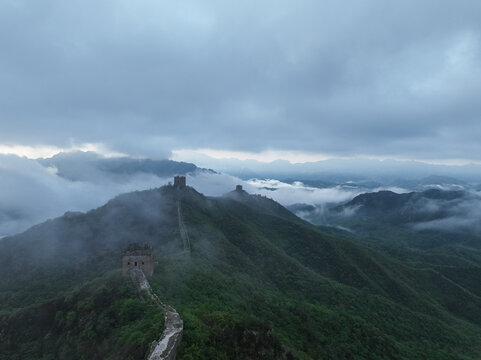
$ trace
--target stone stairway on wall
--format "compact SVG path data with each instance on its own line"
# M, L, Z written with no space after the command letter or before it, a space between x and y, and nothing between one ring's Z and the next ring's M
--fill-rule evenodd
M163 333L158 340L153 342L147 360L174 360L176 357L179 344L182 339L183 331L183 322L176 310L170 306L163 303L152 290L148 281L143 271L138 268L134 268L129 271L129 274L141 297L145 300L151 300L157 304L164 312L165 325Z

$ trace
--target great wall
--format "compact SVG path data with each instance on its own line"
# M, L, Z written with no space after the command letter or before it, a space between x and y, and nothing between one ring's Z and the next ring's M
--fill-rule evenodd
M183 333L183 322L177 311L172 307L163 303L153 291L145 275L152 276L154 263L153 258L152 248L146 245L142 246L135 244L131 244L124 252L122 262L122 270L125 275L129 275L137 289L140 296L146 301L153 301L164 313L164 331L158 340L153 342L147 359L150 360L173 360L176 358L178 347L182 339ZM190 241L187 229L184 223L182 214L180 197L177 201L177 211L179 231L184 255L190 255ZM186 186L186 181L184 176L176 176L174 179L174 186L178 189Z
M179 226L179 231L182 242L184 254L185 253L190 255L190 241L186 227L183 220L181 208L181 204L180 200L178 200L177 205L178 220Z
M139 267L130 269L129 274L139 293L142 298L147 301L152 301L164 311L164 331L158 340L153 342L147 360L173 360L176 358L177 350L183 335L183 322L176 310L170 306L163 303L152 290L150 285L143 271Z

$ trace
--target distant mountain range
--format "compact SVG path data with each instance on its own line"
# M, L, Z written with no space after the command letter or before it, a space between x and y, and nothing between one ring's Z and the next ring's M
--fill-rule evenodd
M192 160L200 166L210 168L237 176L243 179L258 178L273 178L281 180L289 179L323 181L338 183L350 181L356 182L369 180L384 183L402 178L409 180L424 178L435 174L440 176L457 178L470 183L481 183L481 164L445 165L428 163L419 161L405 161L389 159L382 160L362 158L340 159L330 159L319 161L299 163L294 163L284 160L277 160L269 162L264 162L253 160L241 160L232 158L226 159L219 159L198 155Z
M194 174L198 172L216 173L210 169L200 168L194 164L169 160L138 159L127 157L107 158L93 152L79 152L60 153L52 157L38 160L42 165L56 172L60 176L69 180L78 181L95 181L106 176L112 179L124 179L129 176L141 174L149 174L161 177L171 177L176 175ZM410 174L411 179L405 179L406 172L402 172L402 167L407 165L402 162L383 162L363 160L367 164L376 165L385 170L393 168L397 165L401 166L398 177L391 174L394 170L389 170L390 176L371 176L368 171L363 175L354 175L347 171L338 173L332 172L315 172L316 165L326 165L330 161L315 163L293 164L294 169L310 168L313 172L300 171L293 177L287 177L281 174L270 174L274 178L290 184L297 182L301 182L307 186L319 188L328 188L339 187L343 189L354 189L367 192L375 189L389 187L417 191L421 191L431 188L443 190L464 190L481 188L481 184L477 182L469 182L448 176L434 175L417 178ZM246 177L246 172L241 177L245 179L258 177L263 178L269 178L269 174L261 175L253 172ZM436 170L443 169L443 167L429 166L428 169ZM228 173L234 175L239 175L237 171L231 169ZM358 164L351 169L359 168L363 164ZM269 190L275 190L275 188L265 188ZM272 165L266 165L266 170Z
M460 190L477 189L481 186L476 183L472 184L455 178L444 176L432 175L424 178L407 180L402 178L398 178L382 181L367 180L347 181L343 179L332 179L332 181L297 178L282 179L284 182L292 184L296 182L300 182L307 186L318 188L326 188L339 187L345 189L356 189L367 192L376 189L388 187L414 191L423 191L427 189L454 190Z
M50 158L34 160L11 157L1 159L10 163L0 169L0 237L22 231L33 224L57 216L70 209L85 211L90 208L98 206L113 196L123 192L155 187L166 183L175 175L187 175L203 192L213 195L221 194L236 183L243 183L246 189L252 192L271 196L284 205L291 205L297 202L302 202L318 208L323 208L335 206L360 194L382 190L391 190L398 193L431 189L475 191L479 190L479 183L439 175L420 178L405 179L379 176L358 176L325 172L315 173L303 172L280 181L279 179L254 179L243 181L230 175L217 173L212 170L201 168L193 164L168 160L136 159L127 157L115 158L107 158L92 152L71 152L59 154Z
M200 169L194 164L169 160L138 159L127 157L107 158L93 152L79 152L60 153L52 157L38 160L41 164L48 168L54 169L58 175L67 179L76 181L92 179L100 173L120 177L142 173L155 175L159 177L171 177L175 175L183 175L197 171L207 171L204 169Z

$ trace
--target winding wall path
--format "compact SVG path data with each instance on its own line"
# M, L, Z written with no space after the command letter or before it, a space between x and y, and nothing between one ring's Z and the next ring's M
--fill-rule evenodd
M152 290L146 276L140 268L132 268L129 273L130 276L142 297L147 297L152 300L164 311L165 323L165 328L161 336L158 340L153 342L148 358L148 360L173 360L176 358L177 350L183 335L183 322L176 310L170 306L163 303ZM189 236L183 220L180 199L177 203L178 225L183 247L183 252L189 254L191 249Z
M155 302L164 312L165 324L165 328L161 336L158 340L153 342L148 358L148 360L173 360L176 358L177 350L183 335L183 322L176 310L170 306L162 303L155 293L153 292L145 275L141 269L137 268L132 268L129 273L132 280L142 297L147 297Z

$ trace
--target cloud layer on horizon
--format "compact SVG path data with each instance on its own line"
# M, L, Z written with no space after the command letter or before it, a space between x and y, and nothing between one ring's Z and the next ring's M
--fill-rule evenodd
M0 44L3 50L0 62L0 143L30 145L43 144L69 148L72 144L99 143L121 153L159 158L169 156L171 149L192 148L213 148L255 152L270 149L306 151L345 156L360 154L430 159L461 158L481 161L481 109L478 104L481 86L481 3L476 0L454 2L446 0L414 1L301 1L294 4L288 1L240 2L213 1L208 3L142 0L137 2L104 0L95 2L49 0L37 2L17 0L0 4Z
M0 237L13 234L24 230L31 226L48 219L60 216L67 211L87 211L102 205L115 196L121 193L155 188L166 184L173 179L156 176L151 173L139 172L111 173L104 171L88 161L91 158L98 156L94 154L74 154L70 155L71 167L75 169L77 174L83 174L80 178L73 180L60 176L53 167L42 166L39 161L11 155L0 155ZM261 180L243 181L231 175L200 170L187 175L187 183L198 191L209 196L220 196L233 190L237 184L242 184L247 192L265 195L285 205L298 202L317 203L343 201L354 196L354 191L336 188L328 189L316 189L299 184L288 184L273 180ZM271 190L265 189L266 185L270 186ZM69 169L63 167L64 172Z

